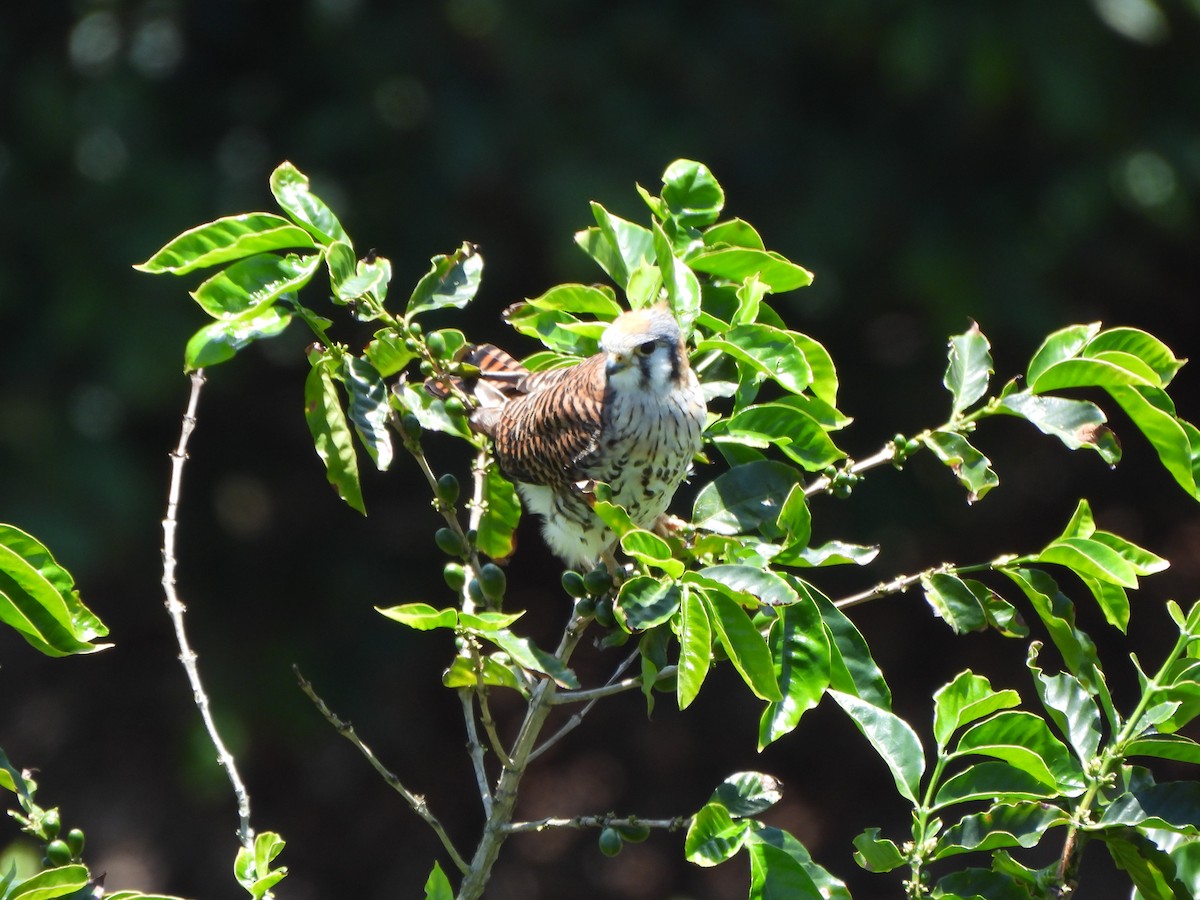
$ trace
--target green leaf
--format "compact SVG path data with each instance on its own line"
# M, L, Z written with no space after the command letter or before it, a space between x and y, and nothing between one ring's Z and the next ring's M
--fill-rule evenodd
M1125 745L1124 756L1145 756L1200 765L1200 743L1181 735L1173 734L1147 734L1133 740Z
M1170 349L1156 337L1144 331L1129 327L1115 327L1101 332L1088 342L1085 353L1089 356L1108 351L1119 351L1136 357L1156 373L1162 387L1166 387L1186 361L1176 358Z
M1003 760L1033 776L1046 785L1052 786L1065 795L1073 796L1083 792L1085 783L1081 765L1070 752L1050 731L1044 720L1028 712L1011 710L998 713L963 732L955 749L955 755L978 754Z
M681 599L681 588L675 581L663 582L647 576L635 576L622 583L614 605L614 612L619 624L629 632L646 630L669 620L679 610Z
M1030 882L1024 876L1018 877L1009 873L978 868L967 868L939 878L935 886L932 896L941 900L1003 900L1030 900ZM1002 850L993 855L997 857L1006 852Z
M775 701L783 699L779 686L775 679L774 667L770 652L764 639L751 622L745 610L731 597L722 590L703 590L709 620L731 662L755 695L764 700Z
M873 561L879 552L879 546L864 546L835 540L816 547L789 546L772 558L772 563L805 568L850 564L864 566Z
M829 416L840 424L831 426L814 408L817 404L809 397L800 398L794 397L784 398L783 402L795 405L819 421L827 428L840 428L851 421L835 409L839 382L831 355L824 346L812 338L801 333L788 331L789 336L803 354L812 374L812 380L808 388L821 404L827 404Z
M777 252L734 246L716 246L689 257L689 264L693 270L733 282L741 282L755 276L775 293L783 293L805 287L812 283L813 275L809 270L792 262Z
M375 607L377 611L386 617L413 629L425 631L440 628L455 628L458 624L458 612L453 608L437 609L426 603L409 603L386 608Z
M318 357L309 372L305 384L305 416L314 440L315 448L325 467L328 481L348 505L365 515L357 461L353 447L350 430L334 381L334 371L337 361L334 355L326 354Z
M698 279L686 263L675 257L668 237L656 221L652 228L655 253L667 293L667 298L671 309L679 323L682 333L685 337L689 335L700 309L701 291Z
M763 773L749 771L735 773L729 776L718 786L710 797L709 803L720 803L733 818L743 818L757 815L779 802L782 797L782 787L778 779Z
M611 214L598 203L592 202L591 207L597 225L576 233L575 242L605 270L617 285L623 289L628 287L631 273L641 265L650 263L654 260L653 237L650 230Z
M547 675L560 687L573 690L579 688L579 683L575 673L564 665L562 661L552 654L539 648L528 638L519 637L504 629L493 632L484 633L483 637L494 643L507 653L515 663L527 670Z
M386 386L379 372L366 360L347 354L343 358L341 377L348 394L348 414L360 442L366 450L379 471L386 471L393 460L393 449L392 434L388 426L390 410Z
M952 417L956 418L986 393L990 376L994 372L989 342L973 321L971 327L963 334L952 337L949 344L948 365L943 382L953 396Z
M724 428L729 435L755 437L776 445L787 456L809 471L818 471L846 456L832 441L818 422L804 412L784 403L768 403L747 407L736 413L724 423Z
M24 809L29 809L32 803L32 799L29 784L22 773L12 765L5 752L0 748L0 786L18 795L21 805Z
M1042 570L1017 567L999 570L1019 585L1042 621L1068 668L1089 692L1097 689L1102 682L1103 676L1100 669L1095 646L1090 637L1075 626L1074 608L1069 599L1062 594L1054 580Z
M292 164L285 161L274 170L270 179L271 191L279 205L295 221L318 239L323 245L337 240L349 243L349 238L335 215L323 201L310 191L309 179Z
M493 656L480 656L480 671L476 670L475 664L471 657L457 655L442 676L443 686L450 688L474 688L481 682L486 685L510 688L519 692L524 696L528 695L527 687L507 658L497 659Z
M968 815L943 833L932 858L940 859L966 852L989 850L1004 847L1019 846L1027 848L1035 846L1049 829L1069 822L1069 816L1057 807L1034 801L1021 801L1014 803L999 803L984 813Z
M924 443L944 464L948 466L968 491L968 503L974 503L999 484L998 476L990 467L990 461L961 435L955 432L938 430L933 432L924 438Z
M783 503L791 490L801 479L799 471L792 466L779 462L762 460L736 466L703 487L696 496L691 518L696 528L724 534L735 534L750 531L766 522L774 523L778 517Z
M557 354L586 357L598 351L598 343L605 326L603 322L583 322L571 313L556 309L544 309L528 304L519 304L506 310L504 318L509 325L520 333L538 340Z
M605 285L587 285L571 283L561 284L551 288L538 297L525 301L531 306L538 309L563 311L568 313L593 315L603 320L610 321L620 315L623 311L611 288Z
M387 289L392 277L392 268L389 260L381 255L370 258L360 259L355 262L352 274L334 282L336 302L349 303L371 294L381 305L386 297ZM355 316L361 321L369 321L381 317L379 312L360 305L355 308Z
M705 245L710 247L722 244L761 250L765 250L765 245L757 230L747 222L739 218L735 218L727 221L717 223L704 230L702 237Z
M437 255L431 258L431 268L417 283L408 302L405 316L406 320L426 311L450 307L463 308L474 297L478 289L483 269L483 258L472 244L464 243L459 249L449 255Z
M257 340L276 336L284 331L294 315L290 310L276 306L260 306L251 308L239 315L217 320L203 327L190 338L185 348L185 371L214 366L233 358L237 352Z
M849 694L831 689L828 693L851 718L887 765L894 779L899 793L915 805L918 801L921 779L925 769L925 761L920 741L915 732L906 722L888 711Z
M771 606L780 606L795 603L799 598L797 592L779 574L749 565L729 564L705 567L698 574L705 578L722 583L736 591L747 593L755 597L764 604Z
M375 332L374 338L364 350L363 355L375 368L383 378L387 378L399 373L413 360L417 358L417 352L404 346L404 337L389 327Z
M810 876L802 864L784 850L767 843L748 841L747 846L751 869L751 882L749 896L752 900L824 900L824 895Z
M1047 370L1060 361L1073 358L1079 355L1088 342L1100 331L1101 324L1097 322L1087 325L1077 325L1064 328L1049 335L1031 360L1026 373L1026 382L1031 385Z
M677 579L682 576L685 567L682 562L673 558L671 547L665 540L652 532L641 529L635 529L622 534L620 542L623 551L632 558L662 571L671 577Z
M70 574L58 564L45 546L23 531L11 525L0 525L0 620L14 629L32 646L44 654L53 657L96 652L112 645L92 643L108 634L107 627L80 601Z
M908 862L892 840L879 838L880 828L870 827L854 838L853 844L857 848L853 858L860 867L870 872L881 873L891 871Z
M1200 491L1197 487L1198 473L1200 466L1200 435L1195 428L1177 417L1173 403L1164 391L1150 387L1113 386L1106 389L1154 447L1163 465L1177 482L1193 498L1200 499Z
M292 224L282 216L266 213L248 213L220 218L185 231L170 241L145 262L133 267L137 270L153 274L169 273L181 275L194 270L240 259L260 253L293 248L310 249L316 245L307 231Z
M807 546L811 537L811 513L808 507L803 485L798 483L791 488L780 510L776 523L785 535L785 543L790 548L803 548Z
M831 662L831 686L836 690L854 695L874 706L887 710L891 709L891 694L882 672L872 657L868 644L852 621L834 605L824 594L799 579L791 578L792 584L804 586L806 594L816 602L830 640Z
M86 887L90 881L90 875L86 865L74 864L44 870L12 886L10 890L5 896L7 900L51 900L69 895Z
M1134 898L1153 898L1157 900L1194 900L1195 894L1188 886L1178 879L1174 860L1145 835L1131 829L1109 834L1104 835L1105 843L1115 864L1128 874L1135 887Z
M676 682L678 708L683 710L694 701L709 671L712 655L712 631L701 593L685 582L682 586L678 671Z
M1069 388L1088 387L1102 387L1131 385L1159 387L1159 381L1155 373L1134 358L1122 358L1111 354L1101 358L1072 358L1056 363L1038 376L1036 380L1030 382L1030 391L1036 394Z
M448 878L440 867L439 863L435 861L433 868L430 873L425 884L425 900L453 900L454 896L453 890Z
M933 728L939 751L947 745L953 733L962 727L998 711L1018 706L1021 698L1016 691L1009 689L995 692L987 678L966 670L957 675L953 680L934 693L935 706Z
M939 572L921 577L921 583L926 599L937 616L941 618L958 634L986 629L988 623L981 597L990 591L980 582L972 580L966 581L950 573Z
M696 346L699 352L717 350L728 354L738 360L747 364L767 378L774 380L788 391L798 394L813 383L813 372L802 350L793 338L793 332L763 324L740 325L721 335L703 340Z
M1021 800L1036 800L1054 796L1057 791L1041 782L1038 778L1006 762L998 760L987 760L972 765L955 774L940 785L934 798L934 808L938 809L967 801L1015 802Z
M321 261L320 254L294 255L281 256L275 253L262 253L239 260L203 282L191 295L208 314L215 318L227 318L237 316L251 309L272 303L283 294L296 292L310 281Z
M412 413L417 419L423 429L447 433L469 440L472 436L465 416L461 415L452 416L446 411L444 401L434 397L426 391L415 389L410 385L401 381L393 386L393 396L403 411Z
M1115 534L1103 530L1099 530L1090 535L1092 539L1116 551L1121 558L1129 564L1137 576L1151 575L1166 570L1170 565L1169 561Z
M781 829L754 822L746 841L746 847L752 855L757 846L768 846L787 855L793 863L799 866L815 886L823 900L852 900L845 883L814 862L804 845L792 835ZM783 877L794 868L779 857L763 860L764 879L760 896L768 898L789 898L794 896L792 883L785 881L776 882L772 876L772 869ZM752 879L754 866L752 858Z
M1033 675L1039 698L1059 731L1065 735L1079 758L1085 765L1096 756L1100 741L1100 711L1095 701L1076 678L1066 673L1048 676L1036 664L1040 642L1035 642L1030 648L1027 664Z
M661 195L672 217L685 227L704 227L716 221L724 205L725 197L723 190L709 169L701 163L680 158L671 163L662 176L663 187Z
M1112 467L1120 461L1122 453L1121 446L1112 430L1104 424L1107 420L1102 410L1090 401L1035 395L1030 390L1008 394L1000 401L999 410L1026 419L1043 433L1057 438L1071 450L1086 448L1097 452L1103 460Z
M711 867L727 860L740 850L751 828L751 823L745 819L734 820L723 804L710 802L703 807L693 818L686 835L684 849L686 859L693 864L704 867Z
M1118 552L1098 541L1088 538L1057 539L1039 553L1034 561L1061 565L1071 569L1080 575L1128 588L1137 588L1137 575L1132 566L1122 558Z
M1100 827L1119 825L1160 828L1192 835L1200 834L1200 782L1193 781L1156 784L1134 785L1131 790L1117 796L1104 811L1099 823Z
M806 596L779 609L768 636L768 643L775 666L775 677L783 696L781 700L769 704L761 716L759 730L759 750L795 729L804 713L817 705L830 682L830 645L819 610L812 599Z
M495 560L502 560L511 555L515 548L515 532L521 516L521 505L516 489L500 472L497 466L492 466L487 471L484 482L483 500L485 504L480 520L476 541L476 549Z

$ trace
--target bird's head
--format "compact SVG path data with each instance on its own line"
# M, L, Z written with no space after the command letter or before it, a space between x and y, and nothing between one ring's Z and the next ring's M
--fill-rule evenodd
M666 305L650 308L625 312L611 323L601 337L600 346L606 357L606 373L609 383L616 387L666 393L678 387L689 368L679 325Z

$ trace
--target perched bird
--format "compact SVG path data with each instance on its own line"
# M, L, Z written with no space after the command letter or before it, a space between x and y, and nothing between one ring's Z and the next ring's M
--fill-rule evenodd
M492 437L501 471L515 482L527 509L543 517L543 535L552 550L569 568L590 568L614 545L615 535L592 511L592 484L603 481L611 487L613 501L623 507L637 526L650 529L664 513L700 445L707 411L698 380L689 365L679 324L665 305L623 313L607 327L600 340L601 352L573 366L532 373L505 352L489 344L473 346L461 360L480 369L480 375L461 384L479 403L470 418L473 429Z

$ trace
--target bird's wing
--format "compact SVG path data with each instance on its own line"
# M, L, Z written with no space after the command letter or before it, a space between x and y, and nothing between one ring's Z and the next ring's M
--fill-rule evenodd
M477 423L495 440L497 457L503 472L518 480L538 484L569 484L584 478L577 470L578 462L596 450L599 441L606 380L604 355L597 355L573 367L530 374L521 385L524 391L495 410L479 410L475 415L486 414L486 422Z

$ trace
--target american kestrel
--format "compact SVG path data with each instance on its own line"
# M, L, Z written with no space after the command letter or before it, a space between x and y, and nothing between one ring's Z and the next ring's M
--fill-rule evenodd
M508 354L489 344L472 347L462 361L480 368L480 375L463 383L479 404L470 417L472 428L492 438L501 471L515 482L527 509L543 517L543 535L553 552L570 568L589 569L615 544L615 534L592 512L590 484L603 481L611 487L613 501L625 509L638 527L652 528L667 507L700 447L707 411L699 383L689 364L680 327L665 305L623 313L602 334L599 353L571 367L531 373Z

